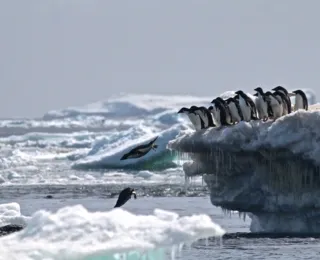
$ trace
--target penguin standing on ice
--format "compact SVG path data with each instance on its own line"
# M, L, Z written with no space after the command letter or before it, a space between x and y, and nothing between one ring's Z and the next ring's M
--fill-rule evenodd
M219 99L215 99L210 102L214 105L208 108L211 112L213 115L217 123L217 125L222 126L226 126L231 124L231 118L229 112L224 104Z
M278 86L276 87L271 90L276 91L282 92L285 95L287 100L286 103L290 104L289 105L288 109L288 113L291 113L292 109L292 105L289 92L285 88L281 86Z
M269 105L271 112L272 110L272 116L274 120L274 121L278 118L282 116L283 112L283 109L282 102L275 97L270 91L269 91L265 93L266 98L268 102L268 107Z
M259 118L263 120L264 121L268 120L268 104L264 92L261 87L260 87L253 89L257 92L253 95L257 97L256 103L256 107L258 111Z
M210 112L207 108L202 106L203 107L198 107L192 106L194 107L191 107L196 114L199 115L199 116L201 120L201 129L207 129L209 127L213 127L216 125L213 122L212 116Z
M178 112L178 114L186 114L188 117L190 121L194 127L196 131L200 130L201 128L201 119L199 115L195 113L195 111L185 107L182 107Z
M279 91L274 91L273 94L279 101L281 101L283 108L283 115L286 115L291 113L291 103L290 98L287 97L283 92Z
M296 111L300 109L303 109L308 110L308 100L305 93L301 90L297 90L295 91L291 92L295 94L295 100L294 111Z
M215 127L216 125L214 124L212 115L208 109L206 107L202 106L203 107L199 107L199 108L202 112L205 123L205 129L211 127Z
M191 106L190 109L190 111L194 113L196 115L197 115L200 120L200 125L198 130L205 129L207 124L208 124L208 120L205 114L204 113L203 109L202 109L199 107L195 106Z
M236 122L239 123L243 118L242 112L239 103L240 102L232 97L229 98L225 100L225 101L230 111L232 123L235 124Z
M252 99L247 96L242 90L238 90L240 91L234 92L238 95L234 98L236 98L239 100L239 104L243 115L244 121L248 122L252 119L253 120L258 120L256 107Z

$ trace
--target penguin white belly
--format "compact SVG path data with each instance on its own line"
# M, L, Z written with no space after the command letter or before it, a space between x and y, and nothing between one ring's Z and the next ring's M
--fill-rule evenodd
M196 112L200 117L203 121L204 123L204 128L207 128L209 124L208 118L207 117L205 113L204 115L204 112L200 110L196 111Z
M198 131L199 120L198 120L196 115L192 113L189 113L188 115L189 119L193 125L196 131L197 129Z
M228 111L228 109L225 109L226 118L226 122L229 124L232 124L232 118L230 114L231 112Z
M288 113L287 104L283 101L281 96L277 95L275 97L281 102L282 110L282 115L287 115Z
M283 111L282 106L276 99L272 98L271 97L271 102L270 104L273 112L273 116L275 120L276 119L282 116Z
M259 119L263 119L268 118L267 105L267 104L263 99L263 97L259 96L256 101L256 104L259 116Z
M137 151L144 153L145 153L151 150L153 148L151 147L148 147L140 149Z
M235 103L232 102L228 104L230 111L233 123L234 122L239 122L241 121L241 117L240 116L237 108L235 104Z
M243 115L244 121L245 121L249 122L251 118L251 108L247 105L245 100L241 97L239 97L239 104Z
M220 113L215 106L212 107L214 108L210 111L212 115L214 123L215 123L215 125L219 126L221 125L220 118Z
M297 94L296 93L295 100L294 111L297 111L299 109L303 109L303 100L301 96Z

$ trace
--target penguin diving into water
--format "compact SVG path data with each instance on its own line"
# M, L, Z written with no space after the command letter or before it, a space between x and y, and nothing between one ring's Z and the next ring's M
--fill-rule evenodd
M158 136L155 138L147 144L141 145L138 146L134 148L130 151L122 156L120 160L124 160L129 159L139 158L147 154L151 149L156 150L158 146L154 142L157 140Z
M137 199L137 196L135 190L132 188L128 187L121 191L118 197L118 199L114 207L114 208L123 206L130 198L131 200L132 194L134 197L134 199Z

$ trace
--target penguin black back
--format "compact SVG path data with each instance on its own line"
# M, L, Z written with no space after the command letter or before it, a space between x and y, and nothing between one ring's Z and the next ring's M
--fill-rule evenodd
M128 187L124 189L119 193L118 199L114 207L114 208L123 206L131 197L133 195L135 200L137 198L135 190L132 188Z
M303 108L306 110L308 110L308 100L306 94L301 90L297 90L292 92L301 96L303 100Z

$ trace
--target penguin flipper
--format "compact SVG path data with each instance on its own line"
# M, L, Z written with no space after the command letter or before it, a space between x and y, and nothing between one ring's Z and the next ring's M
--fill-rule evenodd
M158 138L158 136L156 136L153 140L149 142L148 146L153 144Z

